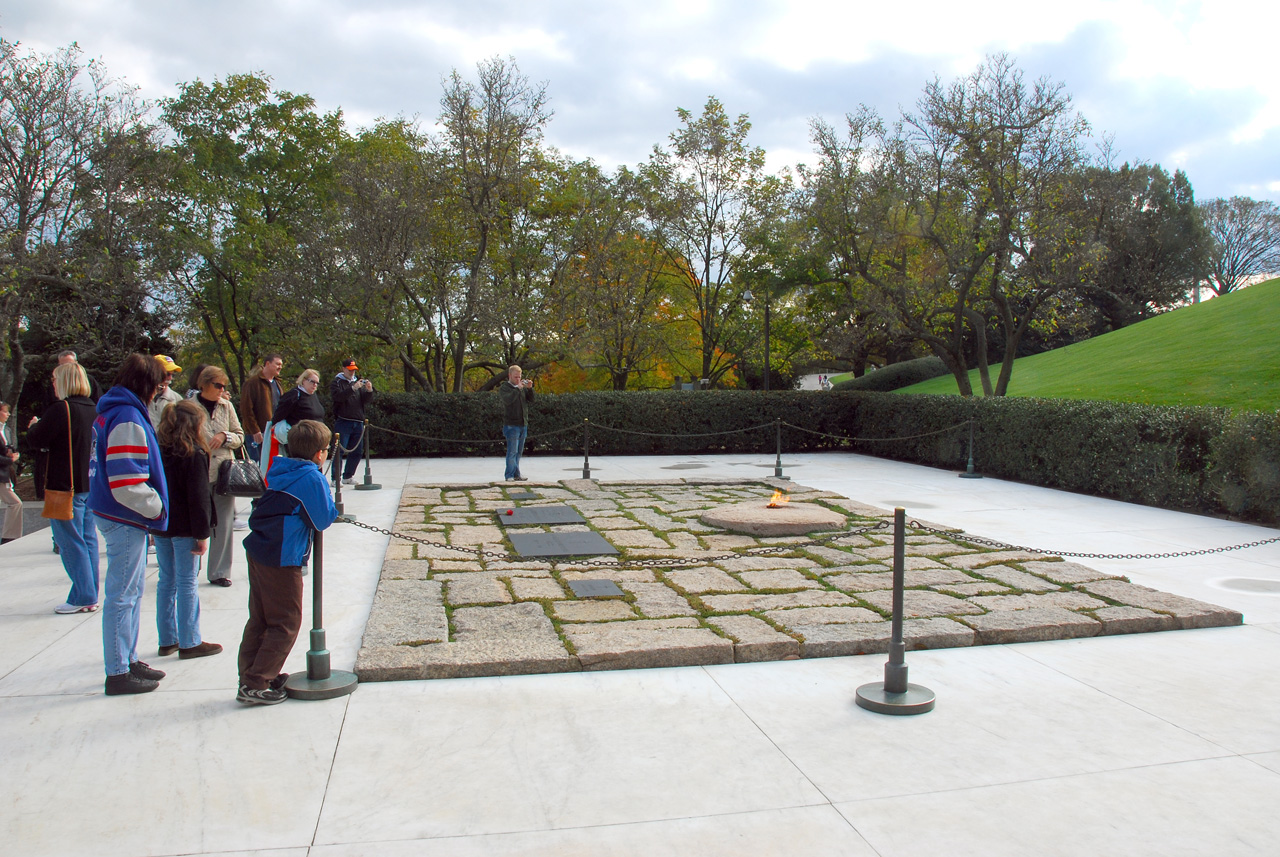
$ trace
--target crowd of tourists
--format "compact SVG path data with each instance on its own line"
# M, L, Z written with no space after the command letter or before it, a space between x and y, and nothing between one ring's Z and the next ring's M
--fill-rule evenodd
M286 699L284 664L301 627L303 576L315 531L327 528L338 515L323 472L335 434L324 423L325 409L316 396L321 376L312 368L301 373L293 390L281 391L282 356L269 353L244 384L237 408L232 401L228 374L219 366L199 365L191 370L185 397L172 387L183 368L167 355L132 354L118 367L112 386L103 393L70 350L58 354L45 409L27 425L27 449L41 451L40 484L55 546L72 585L64 602L53 609L57 614L101 613L106 692L109 696L154 691L166 674L140 659L138 647L147 556L154 551L158 570L156 588L158 655L190 659L217 655L224 647L201 637L198 583L201 563L210 585L231 587L235 529L249 529L243 541L249 568L248 619L240 645L237 702L270 705ZM372 383L358 377L355 360L347 360L330 384L337 434L347 455L342 480L350 485L361 457L366 405L374 393ZM8 426L12 407L0 402L0 504L4 505L3 542L22 536L22 502L12 487L21 456ZM236 495L223 486L235 458L263 476L246 525L236 520ZM105 578L100 571L99 537L105 545Z

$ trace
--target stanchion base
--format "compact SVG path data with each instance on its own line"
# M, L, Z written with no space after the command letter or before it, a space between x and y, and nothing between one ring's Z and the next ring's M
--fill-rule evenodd
M984 478L979 474L975 473L966 471L958 474L959 478L974 479L979 479Z
M358 484L353 487L358 491L380 490L382 486L376 483L367 483L363 484Z
M309 679L305 673L296 673L290 676L284 687L291 698L303 700L316 700L331 699L350 694L356 689L358 682L357 676L353 672L339 671L332 671L328 679Z
M857 689L855 702L858 706L873 712L891 715L912 715L925 713L933 710L936 702L935 694L929 689L919 685L908 683L906 693L886 693L883 682L864 684Z

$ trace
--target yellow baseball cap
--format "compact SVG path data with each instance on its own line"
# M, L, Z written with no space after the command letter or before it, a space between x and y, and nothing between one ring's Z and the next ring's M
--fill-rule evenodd
M156 354L153 358L162 365L166 372L170 372L170 373L182 371L182 367L176 364L169 356L162 354Z

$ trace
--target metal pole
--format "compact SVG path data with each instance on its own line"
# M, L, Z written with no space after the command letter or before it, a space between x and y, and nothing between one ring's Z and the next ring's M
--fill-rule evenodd
M774 477L780 479L788 479L789 477L784 476L782 471L781 454L781 422L780 418L775 418L775 437L776 445L775 470Z
M973 450L974 444L974 422L972 418L968 422L969 431L968 444L968 459L967 468L965 472L958 474L960 478L968 478L973 479L978 478L982 478L981 474L976 474L974 468Z
M285 682L285 688L291 698L308 700L329 699L349 694L355 690L358 680L354 673L331 670L330 655L326 645L326 635L323 626L323 534L318 531L314 533L312 563L313 618L310 640L311 649L307 653L307 672L305 676L294 674Z
M355 486L356 490L379 490L381 485L372 482L370 464L369 435L368 431L369 423L366 418L362 432L363 448L364 470L364 479L362 484Z
M884 682L861 685L857 690L855 700L858 706L877 713L896 715L910 715L931 712L937 699L931 689L908 683L908 669L905 663L905 644L903 633L905 566L905 510L900 507L894 509L894 551L892 615L889 659L884 668Z
M589 419L584 418L584 431L583 438L584 460L582 476L583 479L590 479L589 450Z
M335 431L333 436L334 450L331 465L331 472L335 493L335 504L339 514L343 514L344 510L341 479L342 465L342 445L340 435Z

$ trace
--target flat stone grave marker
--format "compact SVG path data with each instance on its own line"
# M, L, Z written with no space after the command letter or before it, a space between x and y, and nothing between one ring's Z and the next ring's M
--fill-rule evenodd
M509 537L516 552L523 557L582 556L609 554L616 555L619 551L599 534L594 532L574 532L572 533L512 533Z
M623 592L614 581L605 579L585 580L570 581L569 585L576 597L583 598L618 597L624 596Z
M577 510L569 506L544 506L542 507L523 507L498 510L497 518L505 526L563 524L587 523Z
M510 500L517 501L526 501L539 499L539 495L529 490L524 490L522 491L510 491L507 495Z

